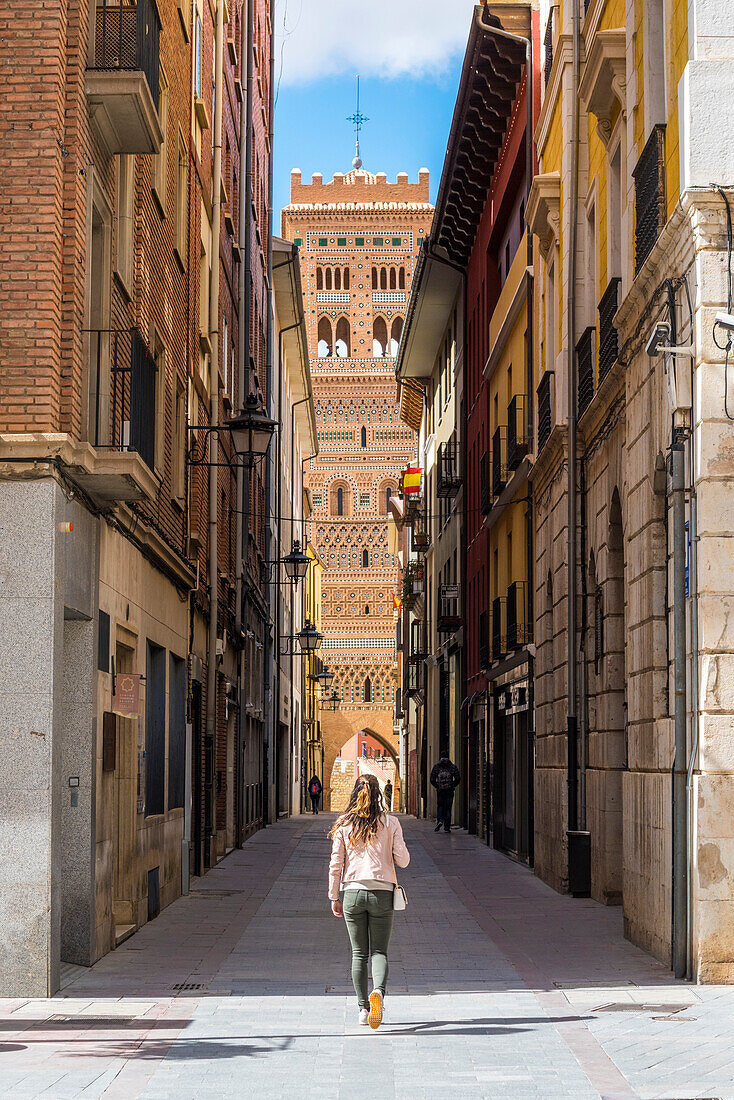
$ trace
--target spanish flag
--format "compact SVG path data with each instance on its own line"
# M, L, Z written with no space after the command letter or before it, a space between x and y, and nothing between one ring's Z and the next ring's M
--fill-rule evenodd
M422 468L418 467L407 467L403 475L403 491L405 495L420 493L421 488Z

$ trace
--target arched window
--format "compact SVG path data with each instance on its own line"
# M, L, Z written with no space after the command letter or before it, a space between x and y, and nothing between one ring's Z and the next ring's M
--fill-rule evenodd
M343 316L338 319L336 327L336 341L335 348L337 356L342 357L348 357L349 353L349 323L346 317Z
M387 270L384 266L380 270L380 290L387 290Z
M343 274L343 288L347 291L350 287L350 275L349 268L345 266Z
M343 482L332 484L329 494L330 515L334 516L349 516L351 510L350 506L351 502L349 486Z
M389 515L389 507L392 494L392 487L388 485L385 490L385 513Z
M405 280L405 267L401 266L399 269L398 286L400 290L404 290L406 285Z
M334 268L334 289L337 291L341 290L341 268Z
M325 268L325 287L327 291L332 290L332 270L329 268Z
M368 703L372 701L372 686L370 677L369 676L365 678L363 690L363 694L364 702Z
M389 270L389 286L390 290L395 290L397 285L396 278L396 270L393 266Z
M400 339L402 333L403 321L402 317L394 317L391 328L390 354L393 358L397 355Z
M374 318L373 323L373 357L383 357L387 352L387 326L384 318L379 316Z
M369 605L365 605L364 612L365 616L369 616L370 612L370 608Z
M336 494L337 498L337 516L344 516L344 491L342 487L339 487Z
M369 568L369 553L367 549L363 549L362 554L362 568Z
M328 317L323 316L319 319L318 326L318 355L320 359L332 356L332 328L331 323Z
M372 288L373 290L377 289L378 285L378 280L377 269L374 265L372 268L371 278Z
M361 437L361 447L365 448L367 445L367 432L366 427L362 426L360 435Z
M323 274L323 269L319 266L316 271L316 287L317 291L321 291L323 288L323 281L324 283Z

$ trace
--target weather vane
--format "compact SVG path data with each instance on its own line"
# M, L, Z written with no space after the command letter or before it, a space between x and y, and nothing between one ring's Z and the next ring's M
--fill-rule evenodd
M362 161L360 156L359 139L361 129L365 122L369 121L369 118L360 112L360 78L358 74L356 80L357 84L356 105L356 111L352 115L347 116L347 120L353 123L356 139L356 143L355 156L352 161L354 169L359 169L362 165Z

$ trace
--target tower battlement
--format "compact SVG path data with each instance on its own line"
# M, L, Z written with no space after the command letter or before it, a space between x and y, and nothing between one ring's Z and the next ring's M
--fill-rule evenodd
M321 173L314 173L310 183L303 183L300 169L293 169L291 173L291 184L290 203L316 205L335 203L354 203L361 202L427 204L429 200L429 169L419 169L417 183L410 183L408 173L398 173L396 183L389 182L385 173L374 174L361 169L353 170L347 173L335 173L333 179L325 182Z

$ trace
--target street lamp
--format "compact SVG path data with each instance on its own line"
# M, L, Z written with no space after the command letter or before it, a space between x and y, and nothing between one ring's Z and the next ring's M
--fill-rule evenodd
M266 415L261 400L252 392L247 398L242 411L235 416L224 422L223 427L230 432L233 448L249 467L258 459L264 457L267 453L271 439L277 427L277 422Z
M317 630L309 618L307 618L302 628L295 636L301 648L302 653L307 654L311 654L319 650L324 636Z
M340 697L337 691L333 690L329 698L328 704L327 704L330 708L334 712L338 709L340 701Z
M299 541L295 539L291 551L281 559L288 579L294 582L300 581L306 577L310 563L310 558L303 552Z

